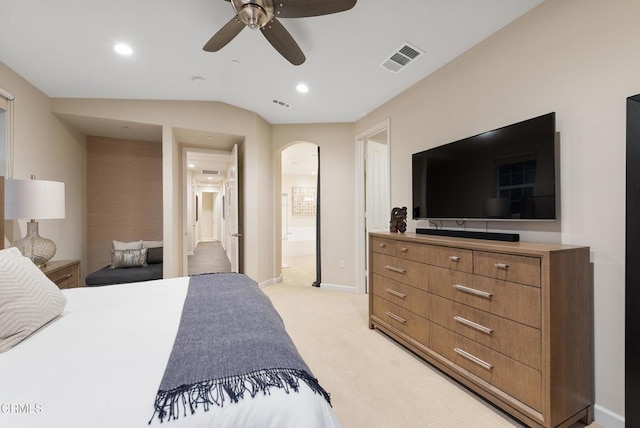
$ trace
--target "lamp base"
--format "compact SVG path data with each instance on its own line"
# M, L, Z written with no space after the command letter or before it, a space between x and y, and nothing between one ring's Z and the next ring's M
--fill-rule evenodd
M39 267L44 267L49 260L55 255L56 251L55 243L51 240L40 236L38 232L38 223L34 220L32 220L27 223L27 233L25 237L17 240L12 243L13 246L19 249L23 256L28 257L35 264Z

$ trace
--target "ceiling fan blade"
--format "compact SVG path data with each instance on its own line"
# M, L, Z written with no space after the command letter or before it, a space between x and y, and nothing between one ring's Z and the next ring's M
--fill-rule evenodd
M348 10L354 7L357 0L275 0L274 2L276 7L274 15L279 18L294 18L318 16L336 13Z
M245 25L234 16L230 21L226 24L204 45L203 50L210 52L214 52L219 50L229 43L234 38L245 28Z
M301 65L306 59L304 54L296 42L291 35L277 19L273 18L268 24L261 28L262 33L275 49L286 59L294 65Z

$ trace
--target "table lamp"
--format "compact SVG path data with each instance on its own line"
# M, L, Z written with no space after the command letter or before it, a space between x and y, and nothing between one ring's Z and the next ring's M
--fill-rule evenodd
M61 182L38 180L32 175L31 179L6 179L5 184L5 219L29 219L26 236L13 242L12 246L17 247L23 255L31 259L36 266L43 267L55 255L56 249L55 243L51 240L40 236L38 232L38 224L36 219L56 219L65 218L65 184Z

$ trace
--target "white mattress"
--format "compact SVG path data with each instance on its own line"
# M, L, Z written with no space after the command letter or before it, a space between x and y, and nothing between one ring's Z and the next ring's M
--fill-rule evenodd
M64 290L68 302L63 316L43 328L9 351L0 354L0 427L22 428L59 427L146 427L153 414L155 397L175 338L188 285L188 278L176 278L149 282ZM197 413L161 424L165 427L294 427L340 427L334 411L323 398L301 382L300 393L288 393L272 388L270 395L247 396L236 404L230 403L221 408L212 406L208 412L199 409ZM150 426L161 426L157 416Z

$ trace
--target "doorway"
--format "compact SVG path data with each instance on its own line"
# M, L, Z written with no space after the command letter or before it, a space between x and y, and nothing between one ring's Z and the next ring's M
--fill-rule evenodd
M239 246L231 241L237 240L240 234L234 229L235 237L231 237L230 223L237 229L238 202L233 196L237 195L238 178L237 173L237 145L230 151L183 147L184 177L184 254L183 269L185 275L218 272L238 272L238 257L236 251Z
M356 142L357 153L356 160L357 185L356 194L358 199L356 207L358 214L356 237L357 241L356 276L357 292L362 293L368 293L368 251L369 245L368 232L388 229L390 212L390 132L389 121L386 120L357 137Z
M304 286L311 285L320 286L318 219L319 211L319 179L318 175L319 155L319 149L317 145L309 142L297 142L287 147L281 151L281 216L282 232L281 236L282 250L282 276L284 280Z

